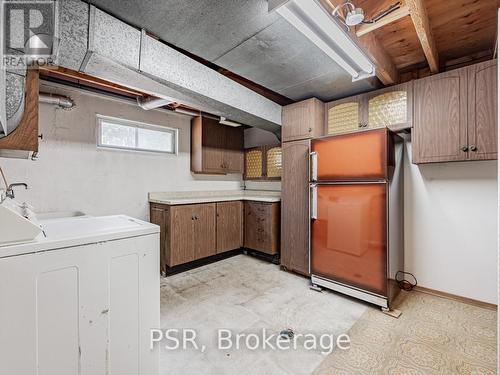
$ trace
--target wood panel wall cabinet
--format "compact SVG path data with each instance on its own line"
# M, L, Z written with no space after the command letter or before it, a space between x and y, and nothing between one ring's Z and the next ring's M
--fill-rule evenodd
M325 113L326 117L326 134L330 135L347 132L356 131L363 127L361 125L367 122L365 106L365 101L363 95L355 96L338 100L326 104L326 109Z
M39 97L39 71L35 69L28 69L26 75L26 81L25 88L26 92L25 97L25 107L23 115L16 129L6 136L0 139L0 150L24 151L38 153L38 135Z
M414 82L414 128L412 145L413 149L413 163L418 164L424 163L497 159L497 79L496 60L494 60L421 79Z
M323 102L315 98L306 100L283 107L282 118L282 141L291 141L319 137L324 135L324 120L325 106Z
M244 180L280 180L282 171L282 156L281 145L277 145L263 146L251 148L245 150L245 167Z
M217 231L217 244L216 248L218 253L229 251L243 247L243 203L240 201L233 201L231 202L218 202L217 205L216 223Z
M161 227L161 239L160 250L162 254L160 256L162 271L166 271L166 267L172 267L216 254L216 203L208 203L206 204L182 205L172 206L157 204L151 204L150 220Z
M412 128L413 118L413 81L389 87L383 89L368 93L364 95L366 103L365 105L366 117L364 125L365 128L379 128L386 127L393 131L398 131Z
M305 275L309 275L309 226L310 222L309 203L309 164L310 140L302 140L293 142L286 142L282 144L283 160L282 193L281 218L281 264L287 269Z
M280 240L280 203L257 202L253 201L246 201L244 207L244 224L245 228L244 235L244 247L250 249L260 251L270 255L274 255L278 253Z
M206 174L213 174L244 173L244 131L243 127L231 127L222 125L216 120L200 116L192 119L191 126L191 171L195 173Z
M326 104L326 134L332 135L337 134L361 130L387 127L394 131L399 131L411 128L413 120L413 81L401 84L363 94L331 102Z
M494 60L468 67L468 143L469 151L468 155L470 160L493 160L497 159L498 147L498 138L497 113L498 109L497 72L497 60Z

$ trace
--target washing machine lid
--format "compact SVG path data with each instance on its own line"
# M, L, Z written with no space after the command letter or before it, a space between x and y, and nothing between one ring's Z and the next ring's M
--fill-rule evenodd
M0 257L12 256L37 252L53 250L121 239L159 233L160 228L156 225L123 215L98 217L86 216L40 220L39 223L43 230L34 242L16 245L0 247Z

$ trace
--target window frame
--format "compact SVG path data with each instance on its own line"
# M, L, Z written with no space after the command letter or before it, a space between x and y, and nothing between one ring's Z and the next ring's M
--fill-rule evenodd
M139 121L130 120L121 118L96 114L96 144L98 149L115 150L145 153L149 153L165 155L172 155L177 156L179 151L179 129L165 126L152 124ZM172 152L136 147L117 146L104 144L102 140L102 121L109 122L115 125L134 128L134 129L143 129L173 134L173 146L174 150ZM135 144L138 145L138 131L136 130L135 133Z

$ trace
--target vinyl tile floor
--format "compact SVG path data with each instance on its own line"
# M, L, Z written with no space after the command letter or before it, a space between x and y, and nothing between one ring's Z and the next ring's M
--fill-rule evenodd
M189 271L161 279L161 328L183 330L189 338L195 331L197 350L189 341L186 348L174 349L176 341L165 339L159 343L161 356L160 364L161 374L190 375L285 375L310 375L324 361L332 339L346 333L367 309L367 304L327 291L320 293L309 290L309 279L283 271L276 265L245 255L239 255ZM277 339L283 330L292 330L295 335L293 340ZM183 332L170 331L170 336L180 339ZM283 347L292 346L288 351L278 349L278 340ZM236 335L240 335L240 347L237 347ZM219 334L222 339L222 349L219 348ZM264 338L270 339L264 349ZM294 349L293 342L298 342ZM230 333L231 340L226 339Z

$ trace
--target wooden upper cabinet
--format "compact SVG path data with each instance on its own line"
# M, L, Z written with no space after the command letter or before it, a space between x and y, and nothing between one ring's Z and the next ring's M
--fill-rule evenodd
M39 108L39 71L36 69L28 69L26 74L25 89L24 111L17 127L9 134L0 139L0 150L24 151L38 153Z
M366 120L365 102L362 94L357 96L351 97L339 100L326 104L326 122L327 126L326 133L330 135L346 132L355 131L362 127Z
M263 146L251 148L245 150L245 169L244 180L280 180L282 171L282 154L281 145L277 145Z
M326 134L331 135L362 130L386 127L394 131L412 128L413 106L413 82L406 83L359 95L334 101L326 104L326 123L327 125Z
M234 128L222 125L214 119L203 117L197 117L192 119L191 128L191 170L195 173L216 174L239 173L244 173L244 131L243 127Z
M468 100L469 104L468 109L468 136L469 158L472 160L480 160L497 159L497 130L497 100L498 96L497 85L497 61L494 60L472 66L468 68Z
M422 163L463 160L467 159L467 67L425 78L414 82L414 129L412 137L413 163Z
M323 102L315 98L306 100L283 107L282 118L282 141L291 141L319 137L324 135L324 118L325 106Z
M497 61L494 60L428 77L414 82L414 129L412 138L413 158L413 163L418 164L425 163L476 160L488 160L497 159Z
M366 112L363 126L369 128L379 128L386 127L393 131L397 131L411 128L413 119L413 82L406 83L378 90L372 93L364 94L365 100L363 107Z
M221 202L217 203L216 225L217 229L217 244L216 248L218 253L237 249L243 247L243 203L240 201L233 201L229 202Z

